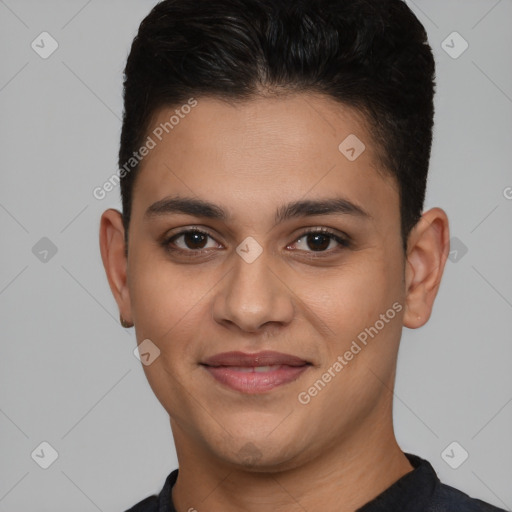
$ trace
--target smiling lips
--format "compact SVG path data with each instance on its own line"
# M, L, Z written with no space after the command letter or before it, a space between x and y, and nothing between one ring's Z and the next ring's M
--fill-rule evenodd
M202 365L217 381L235 390L249 394L263 393L283 384L296 380L312 364L304 360L292 355L269 351L259 352L260 353L248 354L241 352L231 352L221 353L207 359Z

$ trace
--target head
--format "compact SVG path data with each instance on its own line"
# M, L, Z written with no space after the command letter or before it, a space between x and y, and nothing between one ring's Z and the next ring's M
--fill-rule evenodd
M152 389L170 416L176 443L193 442L214 460L265 470L297 465L349 440L368 438L372 428L389 426L397 354L403 325L414 329L428 321L446 260L449 236L446 215L438 208L423 212L433 128L434 62L424 28L402 0L338 0L169 0L159 3L143 21L131 49L125 70L123 123L119 159L123 211L107 210L102 218L100 243L107 275L122 316L135 324L138 344L149 339L156 358L144 368ZM255 393L235 390L213 378L205 363L215 354L233 351L252 353L270 350L293 355L308 364L294 381Z

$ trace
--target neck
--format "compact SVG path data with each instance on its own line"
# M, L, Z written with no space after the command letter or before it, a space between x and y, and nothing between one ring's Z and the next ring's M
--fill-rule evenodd
M171 420L179 464L179 477L173 489L173 502L178 512L186 512L191 510L215 512L237 512L241 510L249 512L267 512L270 506L276 512L296 512L298 505L309 512L336 510L340 512L352 512L370 501L413 468L395 440L391 419L384 425L374 422L371 429L357 429L354 434L325 447L321 454L296 467L280 471L253 471L229 464L198 448L198 443L193 440Z

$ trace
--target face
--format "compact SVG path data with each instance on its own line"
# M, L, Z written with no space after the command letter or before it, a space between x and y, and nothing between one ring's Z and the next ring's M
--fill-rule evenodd
M152 389L169 414L177 446L195 446L206 457L263 471L296 466L347 441L369 436L390 414L390 398L402 325L405 292L398 189L393 179L382 172L374 144L362 118L357 112L320 95L302 93L230 104L211 98L197 98L197 105L167 133L157 128L174 114L175 107L156 112L149 134L156 144L144 159L135 184L129 238L127 273L127 309L135 326L138 343L148 339L158 357L144 369Z

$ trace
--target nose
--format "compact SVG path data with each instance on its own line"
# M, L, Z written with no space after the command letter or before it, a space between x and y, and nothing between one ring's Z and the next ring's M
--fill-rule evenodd
M276 271L272 269L264 251L255 261L248 263L238 256L234 255L234 267L222 282L213 301L213 317L216 322L229 328L234 328L247 332L256 332L270 328L289 324L294 316L293 294L278 275Z

